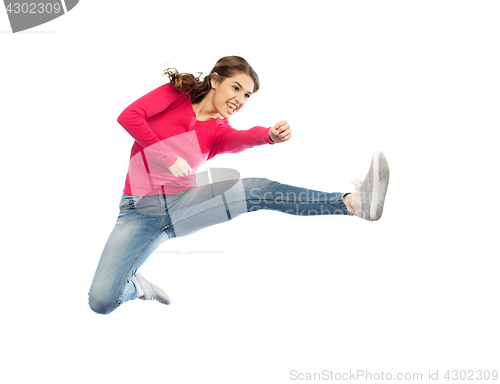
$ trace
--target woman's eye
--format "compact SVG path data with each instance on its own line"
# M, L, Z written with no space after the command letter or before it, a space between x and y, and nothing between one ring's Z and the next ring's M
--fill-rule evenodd
M247 99L250 98L250 94L245 94L245 96Z
M239 91L239 88L237 86L233 86L233 87L235 91Z

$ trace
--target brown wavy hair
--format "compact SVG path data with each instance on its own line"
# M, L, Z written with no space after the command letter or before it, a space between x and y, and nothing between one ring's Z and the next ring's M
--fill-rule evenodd
M241 57L237 56L229 56L219 59L209 74L200 80L202 72L198 72L199 76L195 76L189 73L180 73L174 68L170 68L164 71L162 75L168 76L171 84L180 92L189 96L193 104L200 102L208 93L212 89L210 79L214 76L218 81L222 81L227 78L235 76L240 73L250 76L254 83L253 93L257 92L260 87L259 79L257 74L247 61Z

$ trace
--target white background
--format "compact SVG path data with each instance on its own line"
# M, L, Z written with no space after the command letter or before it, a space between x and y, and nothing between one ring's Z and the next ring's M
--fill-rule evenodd
M291 373L367 371L371 373L423 373L439 371L441 379L447 370L500 370L498 205L500 157L498 151L500 69L500 5L495 1L130 1L86 1L62 17L22 33L12 34L6 13L0 11L2 172L2 358L0 374L13 383L297 383ZM270 126L285 118L292 124L293 138L288 143L255 148L236 155L220 155L206 165L235 168L245 177L264 177L295 185L329 191L351 191L351 179L365 177L374 151L383 150L391 166L391 178L383 218L375 224L347 217L297 217L261 211L160 246L140 271L168 292L174 302L168 307L155 302L131 301L106 317L91 312L86 297L103 247L116 219L133 141L115 120L128 104L167 81L161 70L174 66L182 72L208 72L220 57L233 54L245 57L258 72L263 86L231 123L235 127Z

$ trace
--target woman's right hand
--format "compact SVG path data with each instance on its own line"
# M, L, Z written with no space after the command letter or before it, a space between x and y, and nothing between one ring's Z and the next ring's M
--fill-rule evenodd
M185 159L184 159L179 156L175 163L170 167L169 166L169 171L171 172L174 177L179 177L187 175L193 172L190 166Z

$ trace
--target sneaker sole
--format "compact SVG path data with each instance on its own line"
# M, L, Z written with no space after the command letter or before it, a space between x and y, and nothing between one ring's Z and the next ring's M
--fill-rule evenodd
M376 152L373 157L373 190L370 205L370 220L375 221L379 220L383 212L384 203L388 185L389 177L389 168L387 160L382 152Z

